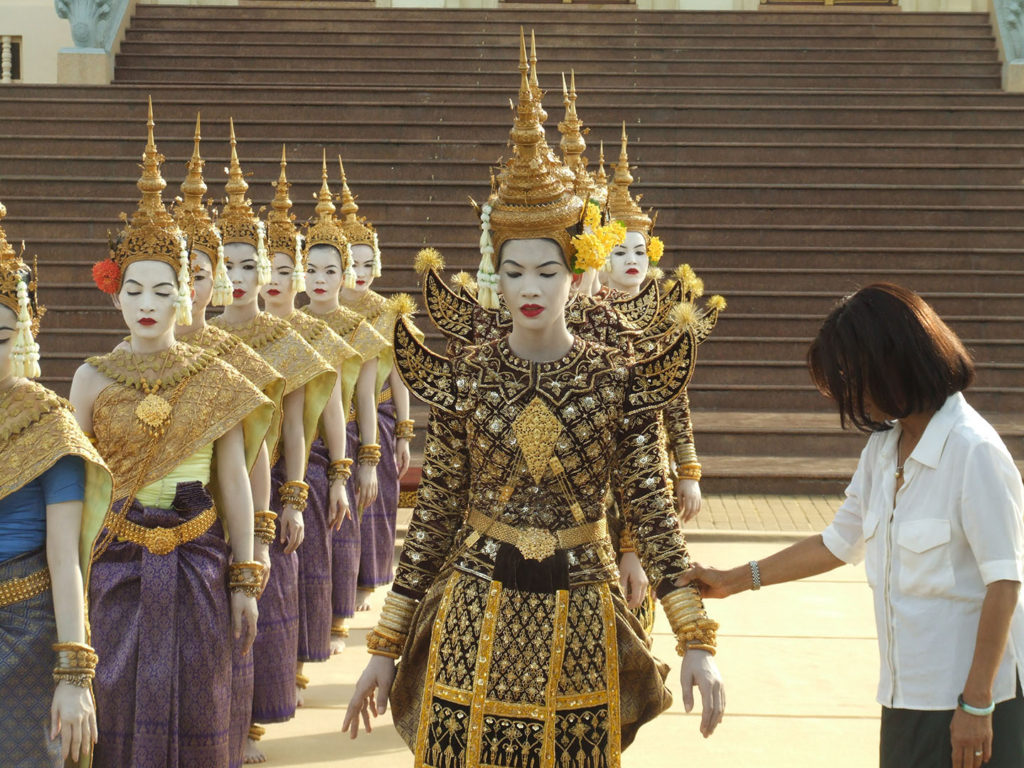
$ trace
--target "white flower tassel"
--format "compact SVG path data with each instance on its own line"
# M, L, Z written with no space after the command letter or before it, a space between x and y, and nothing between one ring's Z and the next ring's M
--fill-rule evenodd
M352 290L356 288L357 276L354 267L354 261L351 250L351 246L346 243L343 258L347 265L345 269L344 276L343 287L347 289Z
M291 279L292 290L297 293L301 293L306 291L306 287L305 269L302 256L302 240L301 235L296 235L295 242L295 250L293 258L293 269Z
M372 237L372 245L374 257L372 276L376 278L380 277L382 273L382 264L378 238L376 231L374 231Z
M19 310L17 321L17 333L14 345L12 349L12 375L16 377L36 378L42 374L39 365L40 356L39 347L32 334L32 322L28 289L25 282L21 281L18 285L17 294Z
M233 302L233 286L227 273L226 262L223 245L219 243L216 257L216 261L214 266L213 287L211 302L214 306L230 306Z
M178 286L177 297L175 301L176 309L176 324L182 326L190 326L192 322L192 305L190 259L186 241L182 237L177 278Z
M271 273L272 267L266 244L266 233L264 221L257 221L257 230L258 234L257 243L257 253L258 285L261 286L267 285L271 280Z
M489 202L481 208L481 236L480 243L481 259L477 274L478 291L477 296L478 303L485 309L495 310L499 308L498 295L498 277L494 269L494 252L490 231L490 219L492 207Z

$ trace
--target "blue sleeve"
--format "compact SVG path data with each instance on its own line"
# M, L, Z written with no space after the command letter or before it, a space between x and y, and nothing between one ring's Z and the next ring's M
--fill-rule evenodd
M80 456L64 456L39 477L43 490L44 501L46 505L72 501L82 501L84 497L85 473L85 462Z

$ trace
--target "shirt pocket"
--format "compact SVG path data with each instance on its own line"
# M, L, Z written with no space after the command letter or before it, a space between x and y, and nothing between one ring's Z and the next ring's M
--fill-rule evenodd
M926 597L947 595L955 585L950 545L952 534L950 521L946 519L922 519L900 523L896 537L899 567L898 586L903 594Z
M884 551L884 547L880 549L875 538L880 528L881 514L869 508L865 513L862 523L862 535L864 543L865 570L868 584L873 589L878 583L878 574L880 570L878 560L880 551Z

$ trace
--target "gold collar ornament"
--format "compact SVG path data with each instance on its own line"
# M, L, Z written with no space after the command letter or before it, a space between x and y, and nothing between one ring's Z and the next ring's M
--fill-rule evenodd
M369 245L373 252L373 259L372 276L376 278L381 276L382 270L382 265L377 232L371 223L364 217L358 216L359 207L349 188L345 171L341 156L339 154L338 159L342 183L341 200L342 228L350 247L354 245Z
M553 154L546 140L542 120L546 116L540 103L541 94L536 78L536 64L532 69L527 62L524 31L520 30L520 90L510 137L515 151L499 174L497 190L478 211L481 219L481 260L477 275L479 304L487 309L497 309L497 266L502 244L509 239L550 239L558 244L570 269L576 269L573 235L578 234L584 209L584 202L573 193L572 182L566 187L567 169Z
M192 325L191 303L192 280L189 254L186 239L162 201L162 193L167 185L161 174L161 166L165 158L156 151L152 102L151 96L148 101L147 142L142 158L142 173L137 185L142 195L137 209L128 224L126 214L121 215L127 226L111 241L108 258L95 264L92 269L94 281L100 290L109 294L116 294L120 289L124 273L131 264L140 261L159 261L170 265L177 275L176 322L180 325Z
M200 114L197 113L194 137L194 151L186 167L186 176L180 187L183 197L177 198L173 211L174 218L188 243L190 253L196 251L203 253L210 259L213 271L213 288L211 303L215 306L227 306L233 302L233 286L227 274L222 240L219 231L215 225L203 200L208 189L203 177L204 161L200 154Z
M336 217L336 208L329 188L326 160L326 151L324 150L322 161L322 181L320 190L315 196L317 202L314 219L306 224L305 243L304 253L308 257L309 249L316 245L329 245L339 252L344 272L344 287L351 289L356 286L356 275L354 270L350 246L341 223Z
M237 144L233 122L233 118L229 118L231 155L229 168L225 169L229 177L225 187L226 196L223 208L217 222L224 244L237 243L245 243L255 248L258 274L258 286L266 285L271 280L271 265L267 250L265 225L252 209L252 201L246 198L248 186L241 168L237 152Z
M303 255L303 240L295 225L295 215L291 212L292 202L289 196L290 185L286 175L286 146L282 145L279 179L271 184L276 189L267 218L268 254L282 253L290 256L293 262L291 281L292 289L297 293L306 291L305 271L306 267Z
M16 334L12 350L12 375L16 377L34 378L41 374L39 363L39 347L35 340L41 318L46 310L37 303L37 264L31 271L23 259L24 243L18 254L8 241L4 229L0 225L0 303L14 311L16 315ZM4 205L0 203L0 221L4 218L7 212Z

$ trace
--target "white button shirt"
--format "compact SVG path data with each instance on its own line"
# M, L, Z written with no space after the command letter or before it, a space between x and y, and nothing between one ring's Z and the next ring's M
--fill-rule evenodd
M1000 580L1023 581L1024 568L1024 489L1018 469L997 432L958 394L951 396L934 416L904 466L904 484L895 496L899 427L870 436L840 509L822 536L826 547L838 558L853 565L863 559L873 592L881 662L877 701L886 707L922 710L954 710L972 664L982 604L988 584ZM1008 644L998 669L993 691L996 703L1014 698L1017 669L1024 680L1024 591L1014 611Z

